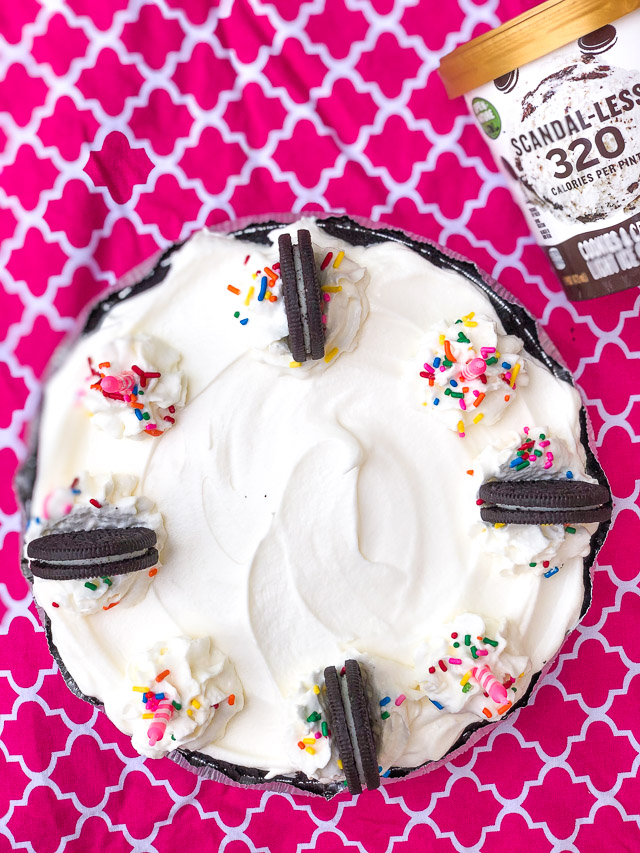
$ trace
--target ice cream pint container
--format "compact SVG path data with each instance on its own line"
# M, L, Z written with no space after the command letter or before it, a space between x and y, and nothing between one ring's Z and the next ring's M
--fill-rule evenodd
M473 116L514 193L537 240L547 254L571 301L593 298L640 284L640 0L550 0L444 56L439 70L450 97L464 95Z

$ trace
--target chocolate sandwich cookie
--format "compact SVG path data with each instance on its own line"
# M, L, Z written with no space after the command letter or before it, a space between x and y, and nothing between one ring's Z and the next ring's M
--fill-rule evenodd
M326 667L324 675L333 736L335 737L349 792L353 794L361 793L363 786L370 790L377 789L380 784L377 759L377 754L360 666L356 660L347 660L345 664L344 675L339 676L335 667Z
M608 521L611 517L610 494L608 488L600 484L566 479L567 480L510 481L495 480L482 485L478 493L479 499L485 502L481 509L481 520L491 523L542 524L584 523Z
M290 347L294 359L301 363L309 359L318 360L324 356L324 329L322 321L322 297L309 230L302 229L297 232L298 244L293 244L290 235L284 234L279 237L280 269L283 295L289 330Z
M158 553L155 547L156 535L153 530L141 527L86 530L49 534L31 541L27 549L32 574L38 578L60 580L80 580L98 577L120 575L151 568L158 562Z

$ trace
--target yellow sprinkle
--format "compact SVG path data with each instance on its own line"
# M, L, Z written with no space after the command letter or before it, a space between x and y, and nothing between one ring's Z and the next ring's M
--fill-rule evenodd
M317 696L320 692L320 688L316 683L313 688L313 691Z
M336 258L333 263L333 267L336 269L339 268L340 264L341 264L344 257L344 251L340 251L336 257Z
M501 528L505 526L505 523L495 523L494 526L494 528Z
M325 362L329 362L336 356L339 351L338 347L334 347L331 351L324 356L324 358Z
M474 417L473 422L475 424L477 424L483 419L484 415L483 413L480 413Z
M517 677L520 678L524 676L524 672L523 672Z
M315 753L315 749L312 747L311 746L307 746L306 748L306 752L312 755L316 754Z
M460 420L457 425L458 432L462 434L463 432L464 434L464 422L461 420Z
M471 670L467 671L463 677L460 682L461 686L465 686L468 681L469 681L471 674Z
M193 712L190 708L188 709L187 710L187 714L191 717L193 717Z
M132 689L133 691L138 692L145 693L149 691L148 687L137 686L133 686Z
M337 759L337 764L338 768L342 770L343 768L343 764L341 759Z
M194 698L191 702L191 704L196 710L200 708L201 706L201 704L198 700Z
M153 713L146 713L142 715L142 719L153 719L154 715Z
M511 378L509 384L511 388L513 388L518 374L521 366L518 362L513 368L511 372Z
M302 739L302 742L306 744L315 744L316 739L307 737Z
M468 327L477 327L478 323L474 321L464 321L463 324L463 326Z
M257 277L257 273L254 273L252 277L253 277L254 281Z
M439 336L439 345L443 346L445 341L445 336L446 335L442 334L440 335Z
M496 351L493 356L499 359L501 356L500 352Z
M254 290L255 290L253 286L252 285L249 289L247 296L244 303L246 307L247 306L249 305L252 298L254 294Z
M423 406L427 406L427 402L423 402L422 405Z
M464 321L468 321L472 320L475 315L475 311L474 313L473 311L463 316L462 319Z
M301 366L301 363L296 361L292 361L289 363L289 367L292 368L296 368Z
M336 293L342 291L342 286L337 286L325 285L321 287L322 292L331 293Z

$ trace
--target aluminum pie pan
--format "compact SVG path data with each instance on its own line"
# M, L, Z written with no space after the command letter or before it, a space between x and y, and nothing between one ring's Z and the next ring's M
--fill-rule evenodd
M492 304L507 334L515 335L522 339L525 351L544 365L556 378L573 386L572 377L549 338L526 309L497 282L464 257L420 236L390 228L381 228L369 221L353 217L314 214L317 226L329 235L350 245L365 246L388 241L398 243L416 252L436 267L456 273L481 290ZM196 751L181 748L169 752L166 757L203 777L240 787L255 786L268 790L316 795L329 799L345 790L342 783L322 783L301 773L272 775L261 769L232 764ZM55 353L47 371L47 378L62 363L78 337L92 332L99 327L104 316L116 305L162 283L170 270L172 256L184 243L175 243L122 277L107 295L88 307L79 320L77 334ZM295 214L283 214L226 223L211 230L245 241L267 246L273 244L268 235L273 229L299 219ZM467 726L455 742L440 759L427 761L415 767L392 767L383 782L418 776L437 768L480 738L483 728L496 723L480 720ZM24 516L28 518L37 467L38 417L30 428L29 453L16 475L14 485ZM584 596L578 620L566 634L570 634L585 614L591 602L592 587L591 570L597 554L605 539L611 522L600 523L591 540L591 551L584 559L583 578ZM101 701L83 693L67 669L53 641L50 619L40 606L36 604L50 650L68 687L77 696L104 711ZM580 411L580 439L585 452L587 473L608 488L608 482L588 443L593 435L584 405ZM527 705L540 677L559 653L559 649L543 668L532 676L528 688L501 720ZM22 572L31 584L33 579L24 555L21 562Z

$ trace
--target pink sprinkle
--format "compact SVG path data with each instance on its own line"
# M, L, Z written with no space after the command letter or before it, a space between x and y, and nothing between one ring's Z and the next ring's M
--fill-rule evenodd
M157 428L157 424L153 423L148 423L146 427L146 429L155 429Z
M529 433L529 427L527 426L525 426L523 430L526 435L530 434Z
M473 395L476 397L477 397L481 394L480 393L479 391L474 389L473 391Z
M480 351L481 353L482 358L486 359L487 355L488 355L496 351L494 347L482 347Z
M547 455L547 457L551 462L554 458L554 457L553 453L549 451L546 455Z
M455 665L459 665L462 663L461 659L457 658L449 658L449 663Z
M488 651L486 650L477 650L477 652L476 652L478 656L484 656L488 655Z
M549 446L550 442L549 440L547 440L539 442L539 446L542 447L544 447Z
M507 372L506 374L505 372L505 378L506 380L510 380L511 378L511 372Z
M322 322L325 326L327 322L327 318L326 315L323 314L322 317Z
M459 400L460 407L462 410L466 410L466 404L464 400L462 399Z
M128 402L131 400L131 396L127 394L123 394L123 397L124 401Z
M551 468L553 463L550 461L549 461L544 464L544 469L548 469Z
M395 705L398 706L402 704L405 701L406 697L403 693L401 695L397 697L395 701Z
M321 732L315 732L314 735L315 738L318 739L321 737Z
M441 365L439 369L442 372L444 372L446 369L444 365Z
M324 293L323 296L323 298L325 302L329 302L331 298L329 293Z
M433 367L427 363L424 363L424 369L429 373L434 374L435 372Z

